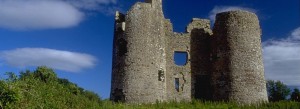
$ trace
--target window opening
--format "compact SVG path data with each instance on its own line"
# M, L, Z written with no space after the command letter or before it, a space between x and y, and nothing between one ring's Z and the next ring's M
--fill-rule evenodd
M165 77L164 74L164 70L161 68L158 72L158 80L160 81L164 81Z
M179 86L180 88L179 82L179 78L175 78L175 88L178 93L179 91Z
M175 51L174 56L174 60L175 64L179 66L183 66L187 64L188 56L187 52L183 52Z

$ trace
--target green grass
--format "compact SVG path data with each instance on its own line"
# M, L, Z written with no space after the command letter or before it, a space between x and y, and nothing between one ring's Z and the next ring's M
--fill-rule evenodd
M137 105L132 105L120 103L114 103L110 101L103 101L101 105L102 108L105 109L300 109L300 104L299 102L285 101L270 103L262 104L258 106L253 105L249 106L240 106L235 103L215 102L205 102L194 100L191 102L184 102L176 103L178 102L162 103L149 104Z

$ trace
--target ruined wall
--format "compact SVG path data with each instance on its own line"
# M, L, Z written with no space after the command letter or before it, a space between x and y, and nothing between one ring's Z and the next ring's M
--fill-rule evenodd
M161 11L162 14L162 0L145 0L145 3L149 3L153 6L151 7L155 7L156 8L155 11Z
M191 74L192 82L192 94L193 98L197 99L210 100L212 99L211 74L211 64L210 60L211 46L210 48L211 38L212 32L210 28L210 20L204 19L200 19L194 18L188 26L186 31L191 34L190 35L190 42L191 48L190 52L191 56L191 70L192 76Z
M130 9L126 15L117 12L115 22L113 60L111 96L111 100L129 103L153 103L157 101L189 101L193 98L207 100L211 100L234 101L245 104L258 103L262 101L267 101L267 96L261 50L261 32L257 16L253 13L242 11L231 11L218 14L214 26L213 33L210 27L210 21L205 19L200 19L194 18L187 27L185 33L179 33L173 32L173 26L169 19L165 19L162 10L161 0L145 0L146 3L137 3ZM175 52L183 52L187 54L185 65L176 65L174 61L174 56Z
M262 60L261 37L261 32L258 19L256 15L252 13L245 11L231 11L217 14L213 32L214 33L212 41L212 58L213 66L212 70L213 75L212 80L214 88L214 100L226 100L234 101L245 104L258 103L263 101L267 101L267 95L265 82L264 75L264 69Z
M173 28L171 22L168 20L166 20L165 28L167 39L167 47L166 51L167 57L167 92L169 100L175 100L180 101L182 100L189 101L193 98L210 100L212 96L211 89L211 75L210 71L211 67L210 60L210 37L212 34L210 27L210 21L205 19L200 19L194 18L191 22L187 27L186 33L179 33L173 32ZM187 53L187 61L185 65L181 66L175 64L174 56L175 52L182 52ZM179 79L179 85L180 89L175 91L175 78Z
M190 35L187 33L175 33L174 34L172 25L169 20L166 20L165 28L167 40L166 54L167 62L167 73L166 77L167 87L166 91L167 91L168 100L173 101L171 100L182 101L190 101L191 99L191 80L190 59ZM178 52L187 53L186 64L181 66L175 64L174 56L175 52ZM178 88L176 88L176 78L178 82Z
M113 52L112 71L111 90L110 99L114 101L123 101L125 100L124 91L123 93L125 79L124 76L124 70L123 66L125 66L125 55L128 51L127 46L128 42L125 39L124 33L125 29L125 15L121 13L117 12L116 11L115 22L114 34L113 47Z
M116 101L117 92L114 91L116 90L123 91L118 93L123 94L125 102L130 103L152 103L158 101L164 101L166 94L165 90L166 84L162 77L166 77L165 76L164 72L166 72L165 44L164 28L163 23L164 25L162 10L154 6L158 5L151 5L154 3L136 3L128 12L125 18L126 25L124 33L121 37L114 39L116 40L115 44L116 50L114 51L126 51L122 56L118 55L114 55L116 60L125 63L118 66L114 66L113 71L119 70L119 72L113 72L113 76L124 76L122 77L114 77L113 79L120 79L118 80L114 80L115 83L112 84L112 99ZM123 40L123 46L118 46L118 40ZM116 73L123 73L121 74L114 74Z

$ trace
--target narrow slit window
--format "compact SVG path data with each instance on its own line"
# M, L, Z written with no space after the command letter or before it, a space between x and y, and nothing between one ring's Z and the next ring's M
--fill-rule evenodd
M175 88L178 93L179 91L179 86L180 88L179 82L179 78L175 78Z
M175 51L174 54L174 60L175 64L179 66L183 66L187 64L187 60L188 56L187 52L183 52Z
M164 74L164 70L162 69L161 68L158 72L158 80L160 81L164 81L165 77Z

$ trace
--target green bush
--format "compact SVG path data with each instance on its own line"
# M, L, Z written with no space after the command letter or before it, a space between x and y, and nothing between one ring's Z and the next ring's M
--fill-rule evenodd
M0 81L0 108L31 109L69 109L67 108L74 109L96 109L100 108L101 101L100 97L96 94L92 92L84 90L76 85L77 84L72 83L65 79L58 78L53 70L49 68L45 67L38 67L35 71L31 72L29 71L21 72L19 78L12 73L9 72L8 79Z
M11 104L13 104L17 102L21 97L20 95L20 91L18 87L15 87L14 83L10 83L5 81L0 81L0 108L3 108Z

